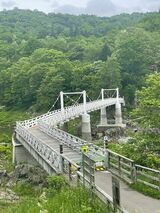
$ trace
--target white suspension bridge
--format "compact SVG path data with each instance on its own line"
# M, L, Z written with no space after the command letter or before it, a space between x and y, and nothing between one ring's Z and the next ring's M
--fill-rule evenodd
M133 161L110 151L111 150L105 150L92 144L91 139L91 130L90 117L89 113L100 109L100 120L99 127L106 127L111 125L107 123L106 108L115 105L115 123L111 126L116 126L125 127L122 121L121 105L124 104L124 98L119 97L119 88L115 89L101 89L101 97L95 101L91 101L87 102L87 97L86 91L66 93L60 91L60 104L61 108L58 110L50 111L47 113L32 119L23 121L17 121L14 135L12 139L13 145L13 163L25 162L39 164L51 175L56 173L59 174L69 173L70 180L72 176L71 170L72 166L76 167L79 172L79 177L83 177L83 173L80 169L80 163L82 159L82 146L86 144L89 158L104 162L104 166L110 171L130 182L134 182L137 178L140 171L148 171L148 168L142 167L135 165ZM82 116L82 139L72 135L59 128L67 122L81 116ZM104 190L106 187L109 175L103 172L95 175L95 181L96 189L111 203L113 202L113 198L109 192ZM77 103L68 107L64 107L64 97L66 96L75 95L80 95L78 102L83 95L83 103ZM146 181L147 184L159 190L159 171L150 169L150 173L156 174L155 184ZM130 212L134 212L133 205L130 205L124 202L121 209L126 209ZM154 208L151 210L156 210L160 207L155 200ZM135 207L141 210L144 206L139 203L140 207ZM151 211L149 206L149 210L146 213ZM130 196L126 193L127 196Z

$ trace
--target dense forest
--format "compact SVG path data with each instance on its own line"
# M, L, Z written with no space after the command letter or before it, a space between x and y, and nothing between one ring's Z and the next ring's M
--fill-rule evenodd
M49 109L58 95L60 91L81 91L85 89L91 98L97 98L101 88L112 88L119 87L121 90L121 94L125 96L127 105L132 108L135 103L135 92L144 85L145 75L160 70L160 13L145 13L147 14L134 13L131 15L123 14L109 18L84 15L78 16L55 14L51 13L47 15L41 12L35 11L14 9L10 11L4 11L0 12L0 105L9 108L19 108L45 111Z
M127 108L126 115L129 124L124 131L129 140L124 143L119 143L118 139L110 138L109 149L125 156L133 160L138 164L156 169L160 169L160 71L160 13L144 13L122 14L108 18L85 15L76 16L50 13L46 14L38 11L22 10L16 8L13 10L0 12L0 169L3 169L10 173L13 168L11 161L12 156L11 137L15 124L16 120L23 120L49 110L58 96L60 91L79 91L86 90L91 99L96 99L100 92L101 88L115 88L119 87L121 96L124 96ZM51 179L46 192L45 202L41 201L41 194L44 195L39 187L34 188L29 178L29 182L23 182L16 185L13 189L17 194L23 197L22 201L16 205L0 202L0 207L3 212L39 212L42 206L54 212L65 210L71 212L74 208L80 212L110 212L110 210L105 208L97 199L90 199L90 194L80 189L70 190L64 181L61 179ZM135 188L144 193L153 197L160 198L159 192L146 187L142 184L141 188ZM69 127L77 126L70 122ZM137 131L134 132L134 124L136 124ZM66 201L62 209L62 200ZM101 146L101 137L98 142Z

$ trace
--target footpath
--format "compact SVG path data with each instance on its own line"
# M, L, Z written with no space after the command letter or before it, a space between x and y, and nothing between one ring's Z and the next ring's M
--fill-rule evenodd
M126 210L127 210L128 213L160 213L160 200L151 198L144 195L138 192L133 189L129 188L129 187L127 184L120 180L120 193L121 207ZM101 171L103 172L96 172L95 177L97 187L98 186L104 191L111 196L112 196L112 175L111 173L106 171Z

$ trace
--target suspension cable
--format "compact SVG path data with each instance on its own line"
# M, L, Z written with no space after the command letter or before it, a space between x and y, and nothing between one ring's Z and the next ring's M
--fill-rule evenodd
M101 91L97 99L98 101L101 95Z
M83 95L82 93L76 101L75 101L74 105L79 104L78 102L82 96Z
M59 99L60 95L59 95L56 100L52 106L48 111L49 112L54 108Z
M88 97L89 101L93 101L88 95L88 94L85 95Z
M71 100L73 104L75 102L76 101L68 96L69 95L64 94L67 98Z

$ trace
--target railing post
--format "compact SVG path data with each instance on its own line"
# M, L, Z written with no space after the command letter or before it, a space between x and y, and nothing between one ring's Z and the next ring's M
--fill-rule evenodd
M69 176L69 180L70 182L72 180L71 171L72 173L71 168L72 164L69 162L68 166Z
M64 103L63 92L61 90L60 95L61 110L63 113L64 110Z
M101 89L102 101L104 100L104 89L103 88Z
M63 173L64 169L64 160L62 155L63 153L63 145L61 143L59 147L60 149L60 172Z
M83 94L83 101L84 113L85 115L87 113L86 108L86 91L84 89Z
M134 166L135 178L135 182L137 182L137 168L135 164Z
M105 156L105 163L104 161L105 165L105 168L108 169L109 167L109 153L107 149L106 148L104 155L105 153L106 158Z
M131 180L134 184L136 176L136 171L134 162L131 162Z
M116 98L117 98L117 102L119 102L119 88L116 89L117 93Z
M79 186L80 182L80 175L78 173L80 170L80 168L78 168L77 175L77 186Z
M107 157L108 169L110 169L110 165L111 155L109 151L107 149L108 155Z
M118 168L119 174L121 177L121 158L122 157L118 156Z

